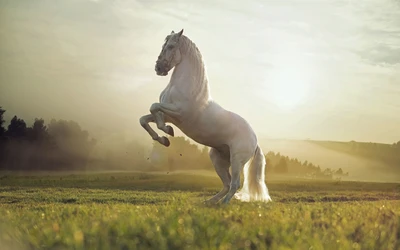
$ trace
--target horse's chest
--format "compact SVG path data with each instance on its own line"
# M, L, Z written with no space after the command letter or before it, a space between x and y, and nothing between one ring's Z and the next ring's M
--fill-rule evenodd
M178 103L183 101L182 95L181 94L177 89L172 86L168 87L160 94L160 103Z
M159 99L160 103L171 103L172 101L172 99L170 95L164 91L161 94Z

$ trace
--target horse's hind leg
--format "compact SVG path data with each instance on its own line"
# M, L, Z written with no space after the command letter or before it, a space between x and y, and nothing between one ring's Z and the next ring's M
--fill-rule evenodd
M170 145L170 142L168 138L164 136L161 137L150 127L149 122L155 122L154 118L152 114L150 114L148 115L142 116L140 119L140 123L143 128L147 131L152 138L152 139L157 141L161 144L167 147Z
M207 200L206 203L210 203L212 204L216 203L224 196L228 193L230 187L231 177L231 176L229 172L230 162L229 158L225 157L217 150L213 148L211 148L209 155L211 160L218 175L223 183L223 189L213 197Z
M240 186L240 174L243 169L244 165L248 162L251 157L250 154L242 153L240 153L232 157L231 162L232 166L232 175L230 184L230 188L223 200L222 203L226 204L229 203L232 198L233 197Z

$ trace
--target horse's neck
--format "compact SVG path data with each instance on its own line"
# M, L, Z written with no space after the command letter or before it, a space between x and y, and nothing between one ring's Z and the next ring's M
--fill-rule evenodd
M177 86L183 95L184 94L190 100L194 102L206 103L211 99L210 95L207 75L201 55L195 44L191 42L188 38L184 37L183 45L182 43L181 48L181 54L182 58L180 63L177 65L175 67L171 77L171 84Z

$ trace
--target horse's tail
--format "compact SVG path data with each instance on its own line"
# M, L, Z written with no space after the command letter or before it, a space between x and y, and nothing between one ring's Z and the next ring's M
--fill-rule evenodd
M265 183L265 166L266 162L265 157L261 148L260 148L258 144L254 155L246 165L244 168L244 182L243 187L240 192L235 195L236 198L242 201L261 201L265 202L272 201L269 195L267 187Z

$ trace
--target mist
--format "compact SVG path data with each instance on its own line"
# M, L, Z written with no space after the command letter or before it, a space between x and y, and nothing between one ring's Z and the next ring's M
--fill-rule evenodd
M264 147L269 149L269 150L294 157L302 161L308 161L326 168L336 169L341 168L346 172L350 172L350 175L344 179L348 180L363 181L386 182L400 182L400 169L395 166L389 166L386 164L377 160L372 160L361 157L327 149L315 144L315 143L309 141L289 140L267 140L263 142Z

